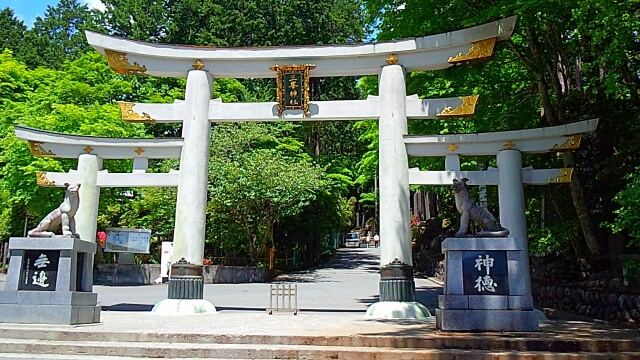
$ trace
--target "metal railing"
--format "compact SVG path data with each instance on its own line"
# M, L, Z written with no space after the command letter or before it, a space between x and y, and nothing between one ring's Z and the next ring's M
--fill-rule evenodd
M273 314L274 311L281 311L292 312L296 316L298 312L297 301L297 284L294 285L290 284L272 284L270 287L270 298L269 309L267 309L269 315ZM274 305L274 298L275 300L275 308Z

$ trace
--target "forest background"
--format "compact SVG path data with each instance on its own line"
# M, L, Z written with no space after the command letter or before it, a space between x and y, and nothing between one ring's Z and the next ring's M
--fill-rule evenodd
M261 0L210 1L192 0L103 0L105 11L90 9L74 0L61 0L28 28L6 7L0 13L0 147L0 242L21 234L60 202L60 190L37 187L35 171L67 171L75 167L75 161L32 157L27 143L14 137L13 126L19 124L52 131L109 137L179 137L181 128L174 125L123 123L116 101L167 102L184 98L184 79L151 78L120 75L109 69L104 58L86 44L84 29L149 42L215 46L265 46L347 44L422 36L452 31L514 15L520 16L512 39L498 44L493 58L485 63L439 71L407 73L407 93L426 98L481 95L475 117L440 121L410 121L410 134L448 134L522 129L562 124L599 117L598 131L585 139L577 152L524 156L522 165L537 168L575 167L571 184L525 187L530 250L534 254L559 254L601 270L613 265L611 240L623 237L627 253L640 252L640 158L640 91L640 0L402 0ZM356 213L371 218L375 212L377 164L377 122L364 119L360 122L216 124L212 126L206 256L219 264L264 265L272 247L281 259L298 257L301 265L312 266L335 245L341 234L355 226ZM176 190L164 188L124 189L105 188L100 195L99 229L111 226L151 229L156 242L172 240ZM359 99L378 92L376 76L357 78L312 78L312 99L319 100ZM267 80L216 79L213 94L227 102L275 101L275 82ZM426 190L438 193L440 218L458 219L447 187L433 187ZM495 157L463 157L463 171L495 166ZM443 159L412 158L410 166L427 170L443 170ZM130 172L131 161L105 161L104 167L112 172ZM150 171L164 172L179 166L175 160L152 161ZM489 206L495 209L497 190L489 187ZM629 259L628 268L640 270L640 264Z

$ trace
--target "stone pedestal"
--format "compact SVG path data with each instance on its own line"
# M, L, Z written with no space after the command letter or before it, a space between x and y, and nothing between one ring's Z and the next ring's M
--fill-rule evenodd
M463 331L538 331L538 320L533 308L533 303L529 286L529 272L527 267L528 262L523 263L521 259L526 256L526 247L523 239L511 238L447 238L442 244L442 250L446 257L444 295L439 295L439 304L436 310L436 321L438 330Z
M415 284L413 276L413 267L403 263L397 260L381 268L381 277L379 285L380 295L380 301L388 301L411 302L415 302Z
M190 264L183 257L181 260L171 265L171 274L168 286L168 298L159 302L153 307L152 312L161 315L184 314L213 313L217 312L215 306L208 301L203 299L204 282L203 269L203 265Z
M168 299L183 299L188 300L203 299L204 280L203 273L203 265L198 265L190 264L183 259L171 265L171 274L168 289Z
M381 277L379 285L380 295L380 301L373 304L368 308L364 317L382 319L422 319L430 317L431 315L425 306L415 301L415 285L412 266L403 263L396 259L393 262L385 266L381 267Z
M73 238L56 237L52 238L11 238L9 245L11 257L4 291L0 292L0 322L7 323L46 324L58 324L67 325L93 323L99 322L101 307L97 303L97 294L92 292L92 269L88 269L96 249L96 243Z

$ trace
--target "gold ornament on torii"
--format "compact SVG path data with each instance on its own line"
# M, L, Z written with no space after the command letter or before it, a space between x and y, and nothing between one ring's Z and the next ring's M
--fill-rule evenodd
M123 121L133 122L152 123L156 123L156 120L151 117L148 113L142 112L142 116L132 109L137 104L126 102L118 102L121 112L121 116Z
M126 53L124 53L106 49L104 49L108 64L114 71L120 74L127 74L148 76L145 73L147 70L146 66L140 65L136 62L130 64Z
M469 51L466 55L462 53L448 59L448 63L455 64L475 60L483 59L488 58L492 56L497 39L497 37L488 38L488 39L472 42Z
M479 95L472 95L458 98L463 102L453 110L450 106L446 108L441 112L435 115L440 118L453 117L466 117L474 115L477 102Z

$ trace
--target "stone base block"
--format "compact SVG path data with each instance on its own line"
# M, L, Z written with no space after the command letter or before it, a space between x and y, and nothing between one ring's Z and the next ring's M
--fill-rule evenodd
M438 295L438 307L442 309L469 309L469 297L466 295Z
M166 299L159 302L153 307L152 312L153 313L161 315L180 315L195 314L216 313L216 309L214 305L208 301L203 299Z
M97 293L62 291L46 291L41 292L35 291L0 291L0 304L40 305L66 305L89 306L93 306L97 305Z
M494 310L533 310L533 302L531 296L517 296L495 295L438 295L438 308L448 310L460 310L464 309L477 310L483 309Z
M532 311L504 310L448 310L436 308L436 321L437 329L447 331L514 331L518 332L539 331L538 313Z
M66 325L85 324L96 323L100 322L101 305L87 306L65 305L33 305L11 304L0 304L0 323L7 323L34 324L45 324Z
M97 293L67 291L0 291L0 323L45 324L69 325L95 323L100 322L101 305L97 305Z
M406 302L386 301L382 301L373 304L368 308L365 317L375 319L423 319L431 317L429 310L422 304L417 302Z

